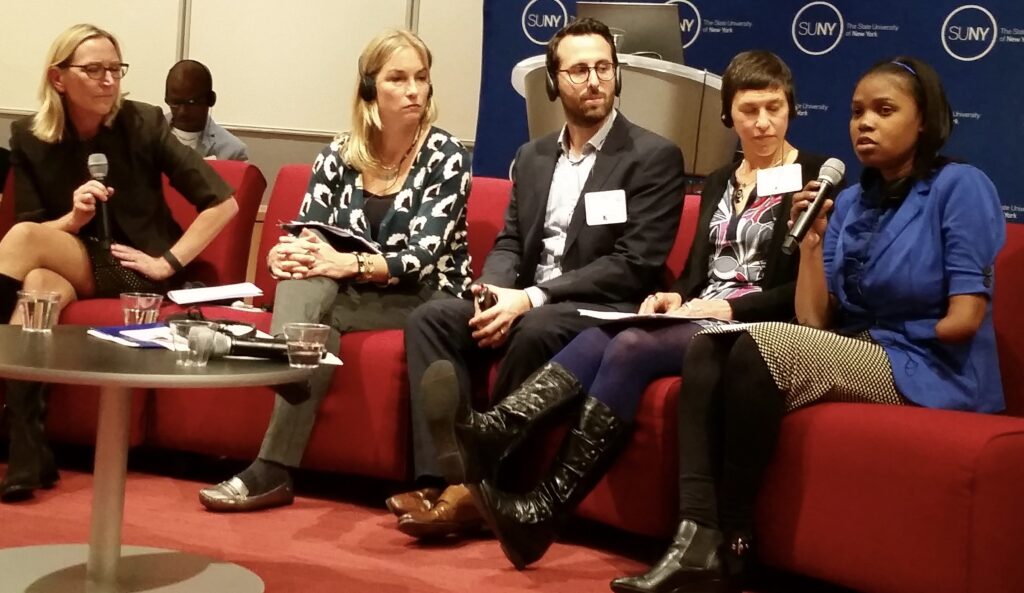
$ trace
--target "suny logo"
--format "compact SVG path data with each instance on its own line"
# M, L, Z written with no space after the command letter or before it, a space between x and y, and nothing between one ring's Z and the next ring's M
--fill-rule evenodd
M528 39L535 44L543 46L563 27L568 23L569 16L566 8L561 0L531 0L524 9L521 20L523 32Z
M682 36L683 47L688 48L695 42L700 33L702 26L701 16L697 7L690 0L667 0L665 4L677 4L679 11L679 23Z
M940 36L943 47L949 55L958 60L965 61L975 61L987 55L995 45L998 27L996 20L990 11L980 5L964 5L953 10L946 18L941 27Z
M792 23L792 37L795 44L800 50L809 55L823 55L833 50L841 41L844 31L844 22L843 17L839 10L831 3L822 1L815 1L807 4L796 13Z

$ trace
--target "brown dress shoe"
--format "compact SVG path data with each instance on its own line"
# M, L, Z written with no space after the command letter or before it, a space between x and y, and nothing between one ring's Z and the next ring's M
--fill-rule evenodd
M415 512L422 512L430 510L434 505L443 491L439 488L423 488L413 491L395 495L389 498L385 502L387 507L396 517L400 517L408 513Z
M409 512L398 519L398 530L414 538L439 538L451 535L472 535L481 532L485 527L483 519L473 502L468 489L463 485L449 486L429 510Z

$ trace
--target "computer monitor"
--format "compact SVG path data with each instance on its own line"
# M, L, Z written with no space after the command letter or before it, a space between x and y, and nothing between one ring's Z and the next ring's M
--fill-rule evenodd
M602 22L610 28L616 39L618 52L653 57L683 65L682 33L679 24L678 8L676 4L658 4L615 2L591 2L579 1L577 5L577 18L589 17Z

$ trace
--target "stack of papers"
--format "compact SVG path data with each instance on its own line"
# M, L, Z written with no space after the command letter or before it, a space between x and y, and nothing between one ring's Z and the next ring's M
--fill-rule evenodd
M97 327L88 329L86 334L124 346L139 348L164 348L174 350L174 345L170 329L162 323L121 326Z
M225 300L259 296L263 294L262 290L253 283L246 282L226 285L188 289L172 290L167 293L168 298L176 304L183 305L204 302Z

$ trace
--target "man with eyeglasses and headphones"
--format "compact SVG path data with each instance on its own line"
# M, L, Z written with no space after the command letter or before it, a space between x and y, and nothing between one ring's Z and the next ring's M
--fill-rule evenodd
M198 61L186 59L178 62L168 72L165 89L165 101L171 109L167 116L174 136L182 143L197 151L205 158L248 161L247 147L241 140L216 123L208 113L216 102L217 96L212 87L212 74L206 66Z
M503 357L492 395L500 421L487 428L486 442L463 443L488 459L487 469L494 472L532 424L575 398L551 397L552 390L519 389L535 372L529 384L559 385L571 378L559 366L545 363L579 332L601 321L578 314L580 308L634 313L642 299L658 287L661 271L677 232L684 187L683 158L677 145L632 123L613 107L622 85L613 38L607 26L593 19L580 19L560 30L547 45L548 97L561 102L567 122L559 132L529 142L518 150L512 172L513 189L504 224L486 261L482 275L472 286L474 300L442 299L420 306L408 319L405 336L410 380L416 490L387 499L388 507L399 516L399 530L416 538L478 532L484 524L465 485L487 477L460 464L456 430L472 424L469 366L486 351Z

